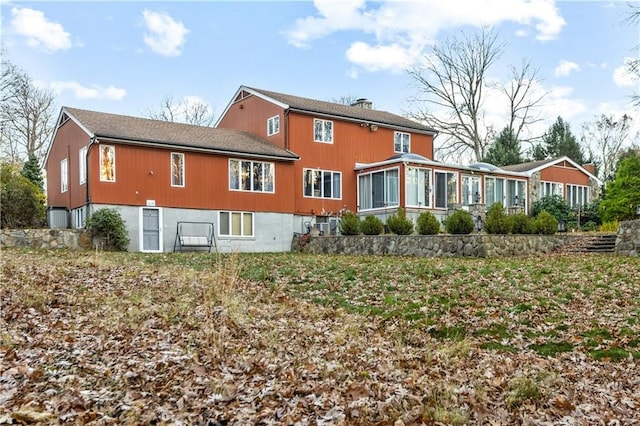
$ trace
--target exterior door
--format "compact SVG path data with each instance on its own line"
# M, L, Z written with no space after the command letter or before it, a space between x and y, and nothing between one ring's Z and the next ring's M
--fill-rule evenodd
M161 217L161 211L157 208L141 208L141 252L162 252L162 240Z

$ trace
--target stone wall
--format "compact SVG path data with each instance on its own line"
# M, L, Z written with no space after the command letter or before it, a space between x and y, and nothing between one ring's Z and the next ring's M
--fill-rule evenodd
M54 249L63 248L75 250L80 249L93 249L91 234L84 230L80 229L0 229L0 246L5 247L14 247L18 246L42 249Z
M316 237L302 236L300 240L295 239L291 250L314 254L327 253L385 255L398 255L428 257L497 257L520 256L549 253L578 237L570 234L542 235L492 235L480 234L458 235L441 235L416 235L406 236L390 235L368 236L363 235L353 236L328 236Z
M633 256L640 256L640 220L635 220L633 221L625 221L620 223L617 235L615 252L620 255Z

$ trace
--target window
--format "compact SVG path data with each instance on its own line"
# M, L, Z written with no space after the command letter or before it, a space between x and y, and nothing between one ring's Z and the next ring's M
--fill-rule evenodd
M411 167L407 167L405 176L406 186L406 205L416 207L430 207L430 182L431 170L422 168Z
M525 207L526 195L526 182L524 181L508 179L507 182L507 205L510 207Z
M586 206L589 202L589 188L586 186L567 184L566 186L567 196L566 200L568 205L572 208L576 208Z
M61 190L62 193L67 192L68 188L68 161L66 157L65 159L61 160L60 165Z
M87 177L86 173L87 169L86 168L87 146L83 147L79 150L79 182L81 185L86 183L86 177Z
M504 206L504 179L501 178L485 177L485 205L489 207L496 203L498 203Z
M435 208L447 208L452 204L456 204L458 201L457 192L457 178L458 174L453 172L435 172Z
M394 132L394 152L401 153L410 153L410 134L401 132Z
M462 175L462 205L468 206L472 204L479 204L482 198L481 185L481 178L477 176Z
M267 162L260 162L229 159L229 189L233 190L259 192L274 192L274 164Z
M360 175L359 178L359 209L361 210L390 207L399 207L399 170L396 168Z
M100 181L109 182L115 182L115 147L108 145L99 145L100 157Z
M318 119L314 119L314 141L317 142L329 143L333 143L333 122L325 120Z
M562 187L562 183L552 182L541 182L540 187L540 197L554 196L555 195L562 196L563 194Z
M219 212L219 225L218 227L220 236L237 237L254 237L253 231L254 227L253 222L253 213L249 212Z
M309 197L341 199L341 172L326 171L314 169L303 169L303 178L304 196Z
M171 153L171 186L176 187L185 187L185 158L184 154L180 153Z
M269 118L267 122L267 135L270 136L279 133L279 116L280 115Z

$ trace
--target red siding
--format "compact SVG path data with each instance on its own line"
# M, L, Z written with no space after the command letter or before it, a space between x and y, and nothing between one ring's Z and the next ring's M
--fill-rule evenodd
M589 182L588 176L570 164L565 162L563 162L556 165L541 170L540 177L542 181L560 182L561 183L588 186Z

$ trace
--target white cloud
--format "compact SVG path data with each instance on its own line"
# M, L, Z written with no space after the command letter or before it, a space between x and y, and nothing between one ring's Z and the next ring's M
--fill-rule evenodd
M89 87L83 86L79 83L75 81L55 81L50 84L50 87L58 94L65 91L71 91L75 98L82 100L93 99L120 100L124 98L127 93L125 89L119 88L113 86L103 87L96 85Z
M631 62L634 61L634 58L627 57L624 60L622 65L614 69L613 76L613 80L615 84L619 87L638 87L640 84L640 79L637 74L630 72L629 67Z
M347 51L347 59L370 70L389 69L389 59L380 53L415 61L423 55L424 48L433 42L442 31L465 26L488 26L511 22L521 26L515 33L519 36L524 36L530 28L534 30L536 39L544 41L554 39L566 24L555 5L555 0L423 0L419 2L395 1L375 2L369 8L364 0L350 0L346 2L331 0L315 0L317 15L298 19L285 34L290 44L299 47L307 47L315 40L340 31L359 31L364 33L363 39L354 41ZM365 41L364 37L374 38Z
M362 42L354 42L346 52L346 56L349 61L369 71L373 71L388 70L394 72L404 72L407 67L419 59L420 50L409 47L403 47L395 44L383 46L371 46Z
M175 20L167 14L148 10L143 10L145 25L147 31L144 36L144 42L152 51L163 56L178 56L182 53L181 50L186 41L186 37L189 31L181 22Z
M557 77L565 77L569 75L574 71L580 71L580 66L576 63L571 61L565 60L561 60L554 70L554 75Z
M68 49L72 46L69 33L65 31L62 25L58 23L49 21L41 11L27 8L17 8L13 7L11 11L12 16L10 25L13 31L26 39L26 44L31 47L40 48L50 52Z

